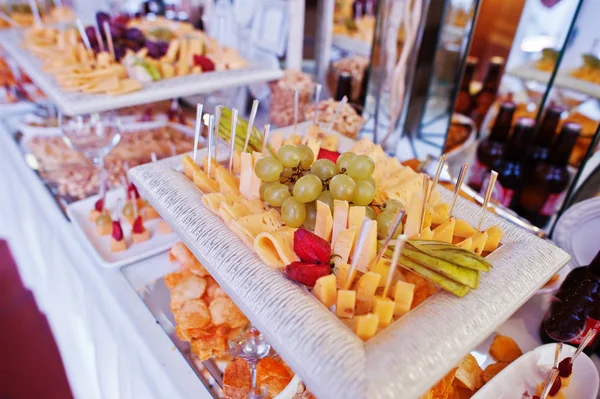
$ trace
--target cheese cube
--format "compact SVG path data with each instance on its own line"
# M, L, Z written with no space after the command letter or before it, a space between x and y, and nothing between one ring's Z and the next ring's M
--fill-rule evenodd
M365 315L357 316L354 319L353 331L363 340L367 340L372 337L376 333L379 323L379 318L377 314L370 313Z
M488 238L488 233L486 232L480 232L472 236L473 242L470 250L480 255L485 247L486 242Z
M431 227L427 227L423 229L418 237L419 239L424 240L433 240L434 233L433 232L430 228Z
M485 244L484 251L491 252L495 250L499 245L501 239L503 235L502 229L498 226L492 226L485 231L489 235Z
M336 316L340 318L350 318L354 317L356 301L356 292L353 290L339 290L337 293Z
M342 231L339 235L331 252L336 255L333 259L334 267L337 269L340 265L348 263L354 238L357 230L354 228L350 228Z
M433 209L432 224L434 224L439 225L443 223L448 219L449 215L449 209L450 207L448 203L443 203L436 205Z
M414 296L415 286L416 285L399 280L396 284L394 292L394 299L395 305L394 312L394 316L398 317L402 316L410 311Z
M371 269L371 271L380 275L381 277L379 282L378 287L384 287L387 280L387 278L390 268L390 261L382 258L382 259L377 262Z
M455 244L458 247L470 250L473 244L473 241L471 237L469 237Z
M347 229L348 217L349 210L349 206L348 201L334 200L333 225L332 234L332 238L331 242L334 246L338 237L341 232L342 231Z
M346 263L340 265L337 271L336 276L336 282L338 289L346 289L346 285L351 285L355 278L356 274L356 270L354 270L350 279L348 281L348 277L350 265Z
M338 136L335 134L330 134L332 135L328 135L323 138L321 144L321 148L331 151L337 151L338 147ZM317 155L319 154L315 154L315 158Z
M395 302L388 298L379 297L375 297L373 301L373 313L377 314L379 319L379 327L383 328L387 326L391 323L394 313L395 309Z
M456 218L452 218L441 224L433 230L433 240L440 241L448 243L452 243L452 242Z
M464 238L469 237L476 233L476 230L469 223L465 221L460 219L456 219L455 226L454 235L458 237L462 237Z
M328 205L321 201L316 201L316 217L314 233L328 242L331 242L333 223L333 218L330 209Z
M336 285L336 276L332 274L320 277L316 282L312 292L313 295L328 308L335 304L336 304L336 298L337 294Z
M381 278L381 275L369 271L362 275L359 279L356 285L357 297L358 300L368 301L372 301L378 286L379 282Z

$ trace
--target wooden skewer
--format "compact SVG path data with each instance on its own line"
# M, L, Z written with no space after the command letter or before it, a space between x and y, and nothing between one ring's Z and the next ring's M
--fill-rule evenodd
M38 6L36 0L29 0L30 7L32 11L34 18L36 26L40 26L42 25L42 21Z
M121 215L123 207L122 199L120 197L117 202L117 205L116 218L113 219L116 219L119 223L121 219ZM127 197L128 196L124 197L127 198Z
M348 100L347 96L344 96L341 100L337 107L335 112L329 125L327 129L327 133L330 133L333 128L333 126L345 104L346 104Z
M297 131L298 118L299 98L299 92L296 88L296 90L294 90L294 115L293 113L294 121L294 135Z
M572 357L572 364L579 355L587 346L594 338L596 336L597 330L600 326L600 322L596 322L596 324L594 328L590 329L581 342L577 348L573 356Z
M76 25L83 42L87 50L91 50L92 49L89 38L86 32L82 22L80 18L78 18L80 17L76 18Z
M100 185L99 189L100 193L100 198L102 199L103 209L106 207L105 196L106 198L106 181L107 173L106 169L103 168L101 172L100 179Z
M109 51L111 55L112 59L116 61L116 57L114 45L111 34L109 25L107 21L106 20L103 24L103 28L106 38Z
M15 28L21 27L18 23L4 12L2 11L0 11L0 18L2 19L8 23L13 27L17 27Z
M376 259L374 263L375 265L380 261L384 254L395 232L399 226L405 214L405 212L401 210L397 214L391 229L389 230L387 235L385 239L381 250L378 254Z
M561 343L557 343L555 350L554 360L552 369L543 391L541 395L540 394L540 399L546 399L555 381L559 374L558 366L561 350L562 352L563 344Z
M455 186L452 203L451 204L449 212L449 216L451 217L453 212L454 207L456 203L458 197L460 193L461 187L464 181L468 168L468 163L465 162L461 167L458 178L457 177L457 182Z
M363 250L365 245L369 230L370 230L372 224L377 222L369 219L365 217L362 222L355 250L352 257L352 262L348 274L347 279L344 285L344 289L349 289L352 282L352 277L357 267L358 261Z
M209 120L208 135L209 133L208 140L208 157L207 174L209 178L211 177L212 157L212 152L214 144L214 135L215 117L214 115L210 115Z
M382 294L383 298L387 298L387 293L392 280L392 277L396 268L401 252L405 244L407 239L407 235L401 234L396 241L396 245L394 251L391 263L389 268L385 286Z
M215 123L214 127L215 131L214 136L213 157L216 161L217 156L216 158L217 149L219 141L219 132L220 122L222 110L222 105L218 105L215 109Z
M322 89L322 85L320 84L316 84L315 89L314 106L313 125L318 126L318 104L319 102Z
M426 213L427 206L427 202L426 199L428 198L429 188L429 176L428 176L424 174L423 177L423 190L422 195L423 201L420 218L419 233L419 238L424 227L423 226Z
M99 44L99 48L101 52L105 52L105 48L103 40L98 27L97 24L94 24L94 28L96 39Z
M153 163L157 161L157 157L155 152L151 152L151 160Z
M229 172L232 173L233 171L233 162L235 151L235 142L237 129L238 117L238 111L235 107L232 110L232 117L231 140L230 157L229 162Z
M489 201L493 192L494 187L497 179L498 174L496 171L492 171L490 175L489 182L488 184L484 201L482 205L480 219L477 227L477 231L480 231L486 214Z
M446 156L445 154L441 156L439 160L438 165L434 179L430 189L429 192L426 203L429 204L430 200L431 200L432 194L438 183L440 175L446 160Z
M134 210L134 220L136 219L138 215L138 211L137 198L136 198L134 193L132 192L131 191L130 199L132 202Z
M203 109L203 104L197 104L196 122L195 127L195 136L194 140L193 159L194 163L196 163L196 157L198 149L199 138L201 134L203 125L202 115Z
M259 101L255 99L253 103L249 119L248 124L243 152L246 152L247 150L248 145L250 136L252 132L257 111L259 105Z
M266 154L268 142L270 134L270 124L268 123L264 126L263 139L262 148L262 152L263 156Z

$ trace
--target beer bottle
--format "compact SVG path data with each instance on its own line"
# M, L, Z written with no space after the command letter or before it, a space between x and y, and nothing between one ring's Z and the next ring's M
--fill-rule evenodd
M493 127L491 128L490 136L480 142L477 149L475 162L471 169L471 175L468 184L476 191L480 191L485 177L489 171L493 162L502 158L503 151L508 139L511 127L512 121L516 106L513 102L504 102L501 105Z
M477 57L467 57L464 74L459 91L457 95L456 103L455 108L455 112L465 115L469 115L471 112L473 103L473 99L470 92L470 87L473 75L477 65Z
M502 70L504 63L504 58L495 56L491 58L489 66L480 90L474 98L474 108L471 116L479 130L484 118L494 101L495 100L500 83Z
M334 99L336 101L340 101L345 96L347 96L349 102L352 100L352 77L350 73L346 72L341 72L338 79L336 93Z
M572 270L568 275L555 296L556 300L552 301L549 309L541 325L540 332L541 338L544 343L559 342L565 342L577 347L591 328L595 328L600 332L600 250L589 265ZM592 354L599 347L600 341L596 336L583 351L588 354Z
M570 177L567 167L570 155L581 131L581 125L569 122L564 124L560 133L552 146L548 155L547 161L538 163L528 177L521 193L516 210L518 214L524 217L537 226L545 226L562 202L565 192L569 185Z
M564 110L563 108L556 106L552 106L547 109L535 135L532 148L528 156L526 168L530 170L541 161L546 161L548 157L548 153L556 134L557 128L561 118L561 115Z
M502 158L497 160L492 163L492 169L498 172L498 178L492 196L497 202L508 208L513 206L518 197L518 193L522 186L524 177L523 168L524 157L533 137L535 126L535 120L531 118L519 118L515 124L514 129ZM487 188L488 173L486 180L481 187L483 197Z

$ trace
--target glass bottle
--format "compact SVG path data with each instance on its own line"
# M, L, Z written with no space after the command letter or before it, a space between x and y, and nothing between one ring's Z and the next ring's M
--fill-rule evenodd
M469 115L471 112L473 104L473 98L470 92L470 87L475 69L476 69L478 59L475 57L467 57L464 74L463 78L461 82L461 86L457 95L455 107L455 112L465 115Z
M540 124L535 135L532 148L528 155L527 162L527 168L530 169L534 167L541 161L547 161L549 151L556 134L557 128L561 118L561 115L564 110L563 108L556 106L552 106L548 107Z
M491 58L489 66L483 82L482 83L482 88L476 95L474 99L474 108L471 116L478 128L479 129L488 111L495 100L499 88L504 62L504 58L496 56Z

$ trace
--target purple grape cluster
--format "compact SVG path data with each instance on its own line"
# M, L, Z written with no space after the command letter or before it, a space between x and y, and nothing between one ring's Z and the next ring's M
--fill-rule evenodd
M96 23L106 47L106 39L103 27L105 22L108 22L117 60L118 61L125 55L127 48L136 52L145 47L148 49L148 55L153 58L158 59L165 55L168 49L168 43L161 41L153 41L146 38L142 31L136 28L127 28L128 16L124 15L117 16L113 19L110 15L104 12L98 12L96 15ZM95 28L92 26L86 26L85 31L93 49L97 54L100 50L100 46L96 36Z

